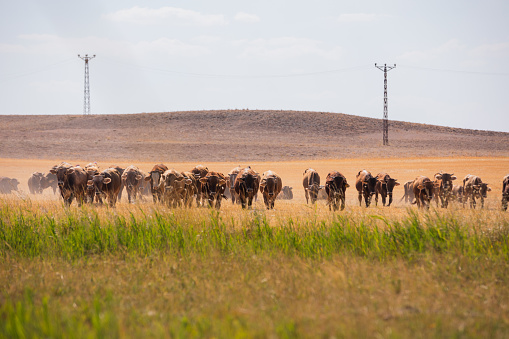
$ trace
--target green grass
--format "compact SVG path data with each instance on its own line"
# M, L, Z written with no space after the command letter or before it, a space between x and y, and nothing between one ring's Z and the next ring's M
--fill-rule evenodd
M501 212L452 210L426 212L352 208L340 213L330 213L324 208L315 208L300 214L291 211L277 214L263 210L241 211L233 207L218 211L205 209L173 210L155 206L121 206L117 209L85 207L64 209L60 204L0 201L0 337L11 338L44 337L155 337L286 338L309 337L507 337L509 333L509 235L509 217Z

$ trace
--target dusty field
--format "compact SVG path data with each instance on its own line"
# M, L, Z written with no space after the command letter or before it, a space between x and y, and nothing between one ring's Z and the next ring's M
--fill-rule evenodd
M88 159L94 161L137 159L142 161L159 162L215 162L222 161L237 162L333 159L370 158L485 156L509 156L509 133L459 129L428 125L391 121L389 133L390 147L382 147L381 120L343 114L317 112L228 110L224 111L174 112L164 113L81 116L0 116L0 158L53 159Z
M454 182L458 185L467 174L474 174L479 176L493 189L488 195L486 208L498 208L500 203L502 184L502 178L509 173L509 158L495 158L487 157L483 158L455 157L453 158L441 158L361 159L323 160L310 160L275 162L252 162L248 163L236 162L210 162L202 163L212 170L227 173L233 168L239 165L244 166L250 165L254 169L261 173L269 169L277 172L283 178L283 184L293 187L294 193L294 199L292 203L305 204L304 192L302 186L302 175L305 169L311 167L318 171L323 181L329 171L337 170L344 174L351 186L347 191L347 205L351 207L357 204L357 193L354 187L356 174L363 169L371 171L374 175L383 171L388 173L402 183L411 180L420 175L432 176L439 171L452 172L459 178ZM0 159L0 175L17 178L21 182L20 189L26 193L28 190L27 181L31 173L35 171L46 172L57 162L53 160ZM180 171L190 169L199 163L191 162L164 162L170 168L174 168ZM144 171L149 171L155 163L151 162L133 161L132 163L126 162L114 162L123 167L134 164ZM409 206L398 202L403 193L402 185L396 187L394 193L395 201L393 206L405 208ZM34 199L58 199L48 188L42 197L30 197ZM107 161L98 165L103 169L114 163L113 161ZM74 164L87 165L88 160L70 162ZM260 201L259 208L263 207Z

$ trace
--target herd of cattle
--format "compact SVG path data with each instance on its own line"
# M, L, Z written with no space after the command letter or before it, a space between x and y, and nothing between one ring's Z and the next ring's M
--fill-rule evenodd
M230 198L233 203L238 203L244 208L250 208L260 191L267 209L273 209L276 199L293 199L292 187L283 186L281 177L273 171L266 171L261 175L249 167L236 167L227 174L208 170L206 166L198 165L189 171L180 172L161 164L155 165L149 173L145 173L133 164L124 169L114 165L100 172L96 163L91 163L83 168L63 162L51 168L47 174L34 172L28 180L28 186L31 194L41 194L44 189L51 187L55 194L58 187L61 196L67 206L75 199L80 206L83 202L102 204L104 198L112 208L121 197L124 187L130 203L151 193L154 202L163 203L171 207L183 206L190 207L196 200L196 205L220 208L222 200ZM469 202L471 208L475 208L478 200L484 208L484 200L491 188L477 176L468 174L463 180L462 185L454 185L453 181L458 178L453 174L440 172L436 174L432 180L424 175L404 184L404 195L401 199L416 205L420 208L429 208L433 200L443 208L447 208L451 201L457 201L465 206ZM344 209L346 189L350 187L345 176L337 171L332 171L327 175L324 186L320 185L320 176L317 171L310 168L303 172L303 185L306 202L314 203L321 197L326 199L330 210ZM383 206L390 206L393 201L393 188L401 184L387 173L379 173L375 176L363 169L356 176L355 187L358 193L359 205L369 207L374 196L376 206L380 195ZM0 193L9 193L17 188L19 182L15 179L0 177ZM503 178L502 201L502 209L507 210L509 198L509 174Z

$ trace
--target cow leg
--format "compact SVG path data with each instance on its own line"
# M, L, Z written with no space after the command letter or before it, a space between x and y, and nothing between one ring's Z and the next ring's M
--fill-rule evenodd
M306 202L308 205L309 201L309 195L307 190L305 188L305 194Z
M340 199L341 201L341 210L344 210L345 206L345 195L343 194Z
M481 209L485 208L484 207L484 197L481 196L480 200L481 198Z
M117 198L118 202L120 202L122 197L123 187L124 189L124 184L125 183L121 182L120 190L119 190Z
M387 201L386 196L387 198L386 194L382 193L381 194L382 205L385 207Z
M263 194L264 204L265 204L267 209L270 209L270 203L268 199L268 195L267 197L266 193Z
M507 210L508 206L508 197L505 195L503 195L502 200L502 210L505 211Z
M358 197L359 202L359 206L362 206L362 192L359 192Z

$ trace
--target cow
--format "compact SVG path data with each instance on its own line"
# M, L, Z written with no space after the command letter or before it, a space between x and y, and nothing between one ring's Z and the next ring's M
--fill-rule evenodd
M229 183L228 192L229 190L231 196L232 204L235 204L235 202L240 203L240 201L239 196L235 193L235 189L234 187L235 181L238 175L243 169L240 165L232 169L228 174Z
M242 208L251 208L253 200L255 196L258 192L260 183L260 176L254 171L249 167L244 169L237 175L234 186L235 192L239 197L241 204Z
M274 203L277 197L280 193L282 189L282 182L281 177L274 172L269 170L263 173L261 181L259 185L260 192L262 193L265 205L267 209L274 209Z
M162 201L163 191L163 187L161 184L161 180L162 174L169 168L163 164L156 164L145 178L144 180L150 182L151 193L152 193L154 203ZM127 185L126 188L127 191Z
M439 186L436 191L437 201L437 207L438 205L438 199L440 199L442 209L443 208L447 208L452 195L453 181L458 178L452 173L448 173L440 172L435 174L435 179Z
M13 192L14 191L18 191L18 188L19 182L17 179L13 178L3 177L4 176L0 177L0 193L3 194L9 194Z
M164 185L163 190L164 188L163 201L170 207L174 207L181 206L182 204L186 187L185 188L186 183L188 184L192 184L192 180L186 178L179 172L174 169L169 169L163 173L162 178L162 185Z
M325 185L325 191L328 197L327 202L330 211L332 210L337 211L339 208L340 203L341 205L341 210L344 210L345 204L346 188L350 187L344 175L337 171L332 171L327 174Z
M460 203L463 203L464 197L464 189L462 185L453 185L453 187L451 193L451 200L454 200Z
M391 178L389 174L381 172L377 174L376 178L377 180L375 187L375 204L377 207L378 201L378 196L380 193L381 197L383 206L387 205L386 204L386 199L388 195L389 198L387 206L389 207L393 200L393 190L395 186L399 186L400 184L397 179Z
M203 185L204 185L200 179L205 177L208 173L209 172L208 168L202 165L196 165L190 172L194 175L197 180L197 188L196 201L197 207L204 206L205 206L205 202L208 198L208 194L205 189Z
M50 172L48 172L48 174L47 172L42 180L41 178L41 186L42 190L43 190L50 187L52 188L54 194L56 194L56 191L58 187L58 183L57 176L54 174Z
M436 189L439 187L439 184L432 181L426 176L419 176L413 181L412 188L414 193L415 201L411 204L417 204L418 208L429 208L431 200L433 199L434 191Z
M467 203L470 198L470 207L475 209L476 205L476 198L479 198L481 202L481 208L484 208L484 199L487 198L487 192L491 191L491 189L487 183L483 183L480 177L474 175L468 174L463 180L464 196L463 207Z
M79 166L73 166L64 162L53 167L50 171L51 173L56 174L59 188L62 197L66 206L70 206L75 197L79 207L85 201L85 194L87 187L87 173Z
M289 186L283 186L281 192L278 196L277 199L288 200L292 200L293 198L293 188Z
M87 181L92 180L95 175L99 174L99 167L97 163L98 162L91 162L84 167L84 169L87 175ZM98 203L102 204L102 196L100 195L96 195L95 193L95 189L93 185L88 185L87 183L87 188L86 192L87 200L90 204L94 202L94 200Z
M42 182L45 178L44 174L39 172L35 172L29 177L28 181L28 185L29 191L32 194L41 194L43 193Z
M108 202L110 207L114 207L117 201L119 193L122 183L122 179L120 173L114 168L109 168L95 175L87 181L87 191L90 192L90 191L94 192L95 196L98 196L106 198ZM97 201L102 203L102 199L100 199L95 201Z
M108 167L116 169L120 176L122 177L124 170L123 168L122 168L117 165L112 165ZM121 200L123 190L124 186L124 184L122 180L121 179L121 184L118 195L117 201L120 202ZM143 181L142 184L139 186L143 185Z
M402 197L399 201L400 203L404 198L405 202L406 203L412 203L413 199L414 201L413 184L414 180L410 180L412 181L408 181L403 185L404 189L404 194Z
M148 182L147 178L141 170L137 166L131 165L126 168L121 176L122 181L123 185L126 189L128 196L128 202L133 204L136 200L140 189L141 184L144 179ZM151 178L150 174L148 177Z
M185 190L183 196L183 203L185 207L191 207L194 196L198 193L198 181L192 172L186 171L181 172L185 179L189 179L190 180L185 180L184 184L185 186Z
M362 206L362 198L364 197L366 207L369 207L372 197L375 193L375 189L377 180L376 178L372 176L370 172L366 170L363 170L358 172L356 176L356 187L358 194L359 206Z
M317 199L319 191L325 187L320 186L320 177L317 171L311 168L309 168L304 171L303 176L303 185L305 194L306 202L308 204L310 199L313 205Z
M224 192L227 186L227 178L224 174L217 172L212 171L207 173L204 177L200 178L199 180L201 184L203 194L204 194L208 201L210 207L216 206L214 207L218 210L221 206L221 202L224 197Z
M503 180L502 197L502 210L505 211L507 210L509 198L509 175L506 175Z

